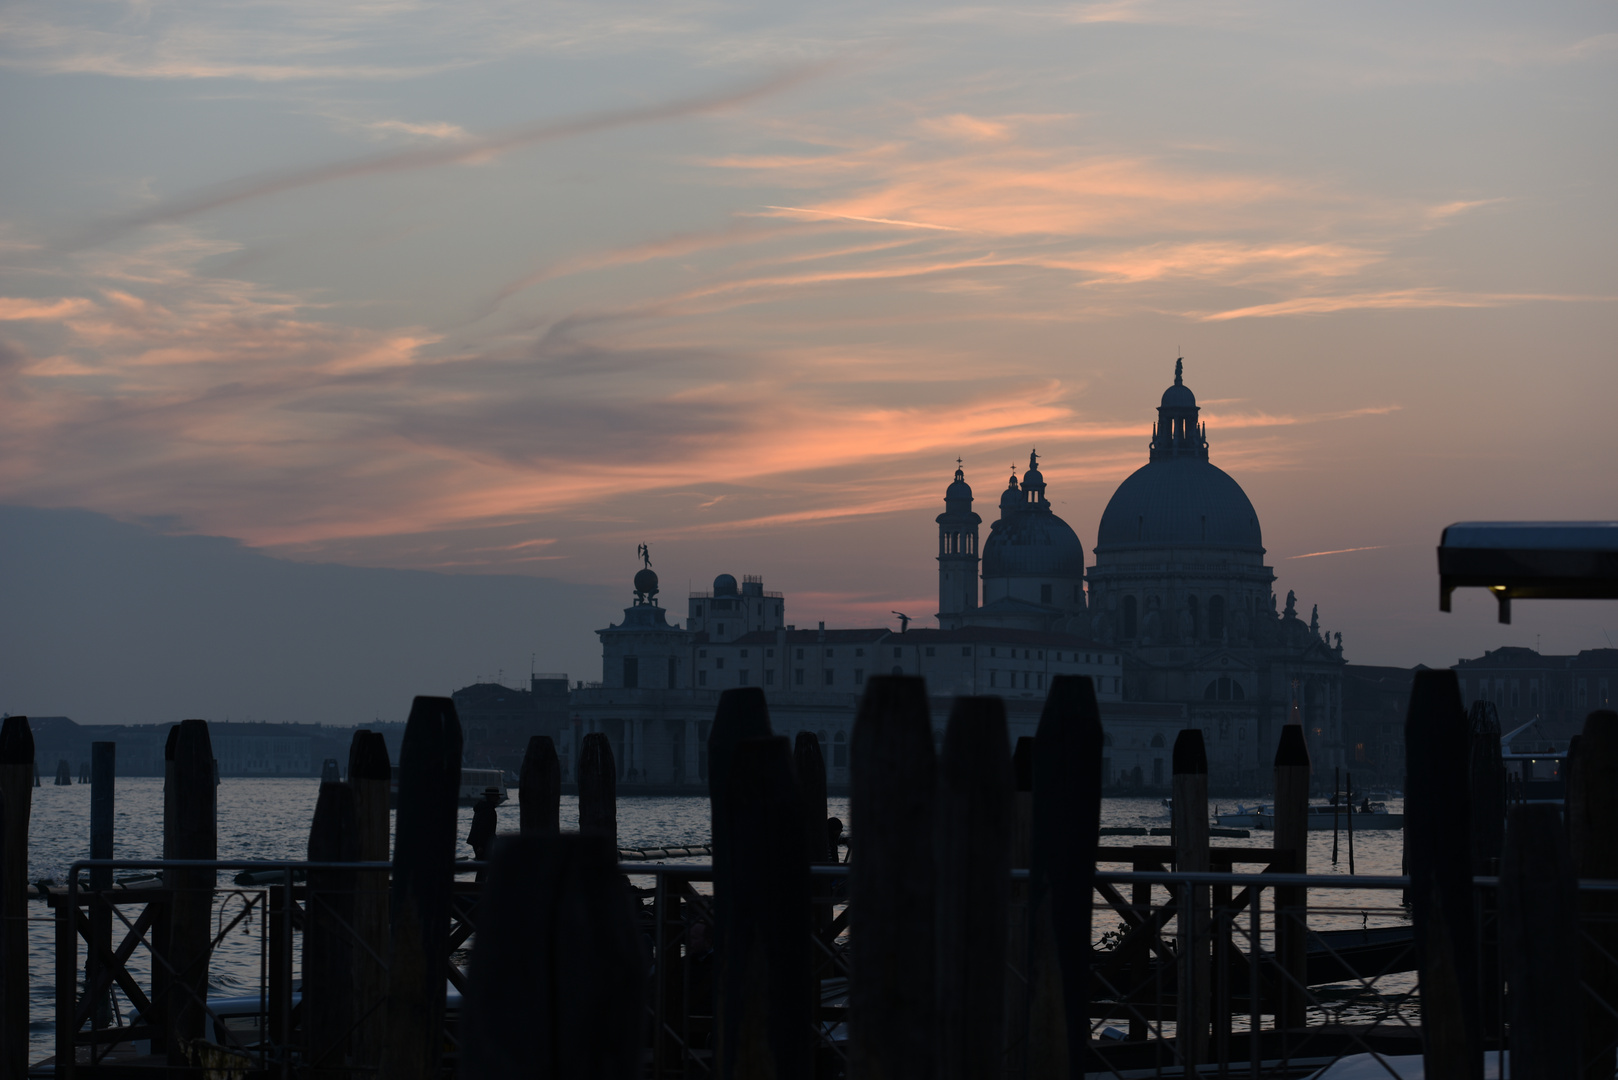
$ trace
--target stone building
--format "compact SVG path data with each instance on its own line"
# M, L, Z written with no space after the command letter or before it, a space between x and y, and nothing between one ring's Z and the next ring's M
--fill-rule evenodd
M1454 666L1466 704L1485 699L1496 704L1503 733L1537 720L1537 734L1565 748L1566 741L1581 730L1586 715L1595 709L1612 709L1613 691L1618 685L1618 648L1586 649L1575 655L1545 655L1524 647L1508 646L1485 652L1482 657L1460 660Z

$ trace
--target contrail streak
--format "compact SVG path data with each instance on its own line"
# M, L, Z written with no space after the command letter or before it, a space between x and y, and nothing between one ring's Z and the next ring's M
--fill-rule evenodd
M1363 551L1383 549L1395 545L1374 545L1372 546L1357 547L1309 553L1286 557L1288 559L1298 559Z
M660 105L602 111L567 120L544 122L444 145L377 155L310 168L245 177L167 202L149 210L108 221L78 235L65 246L67 251L106 244L144 226L178 220L249 200L334 181L426 168L493 156L512 149L624 127L715 112L742 105L784 91L825 72L827 64L804 66L737 89L673 101Z

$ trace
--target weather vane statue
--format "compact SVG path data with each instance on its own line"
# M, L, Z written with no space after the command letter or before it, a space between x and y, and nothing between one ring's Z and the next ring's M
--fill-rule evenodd
M642 558L644 567L649 570L652 566L649 555L649 546L642 542L637 549L637 556Z

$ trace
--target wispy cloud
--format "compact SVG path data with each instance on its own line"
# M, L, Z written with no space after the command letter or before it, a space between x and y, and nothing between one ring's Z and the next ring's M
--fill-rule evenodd
M1314 552L1285 557L1290 560L1310 558L1366 551L1385 549L1396 545L1371 545L1365 546Z
M1488 308L1535 302L1580 303L1611 303L1618 297L1593 295L1532 293L1471 293L1432 288L1410 289L1322 296L1307 296L1202 315L1201 320L1213 322L1237 319L1332 313L1352 310L1371 309L1394 310L1444 308Z

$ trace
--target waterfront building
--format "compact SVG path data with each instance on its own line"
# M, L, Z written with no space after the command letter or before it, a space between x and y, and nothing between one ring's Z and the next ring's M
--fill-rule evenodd
M1490 701L1496 706L1503 734L1536 720L1535 736L1564 750L1569 739L1581 730L1586 715L1593 710L1613 708L1613 691L1618 685L1618 648L1585 649L1574 655L1544 655L1527 647L1508 646L1486 651L1482 657L1460 660L1454 665L1463 700L1468 706L1477 701Z

